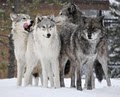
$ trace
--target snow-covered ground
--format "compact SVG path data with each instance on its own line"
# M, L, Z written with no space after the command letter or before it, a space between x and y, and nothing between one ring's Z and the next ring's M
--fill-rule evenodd
M65 79L66 87L64 88L55 89L51 88L44 88L40 86L38 87L33 86L23 87L25 86L17 87L16 84L16 78L12 78L14 79L6 79L0 80L0 97L120 97L120 79L112 79L111 82L112 80L112 85L111 87L107 87L106 85L106 81L104 79L100 84L96 79L96 88L92 90L89 90L83 89L83 91L79 91L74 88L69 88L70 84L70 79ZM82 81L84 85L84 80L82 80Z

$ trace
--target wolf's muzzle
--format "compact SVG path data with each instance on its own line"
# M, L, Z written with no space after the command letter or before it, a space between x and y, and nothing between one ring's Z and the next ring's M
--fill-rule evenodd
M26 27L25 28L26 31L31 32L31 26L33 25L34 21L31 20L30 23L31 24Z

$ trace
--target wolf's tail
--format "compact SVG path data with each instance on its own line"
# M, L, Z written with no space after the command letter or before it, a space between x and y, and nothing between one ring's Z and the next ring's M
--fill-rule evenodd
M103 79L104 73L102 67L102 66L97 59L94 64L94 66L96 77L100 83Z

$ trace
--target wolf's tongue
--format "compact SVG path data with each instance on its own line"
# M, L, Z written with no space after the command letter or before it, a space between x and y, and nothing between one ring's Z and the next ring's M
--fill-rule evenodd
M30 26L26 23L25 22L23 26L25 27L23 28L28 28Z

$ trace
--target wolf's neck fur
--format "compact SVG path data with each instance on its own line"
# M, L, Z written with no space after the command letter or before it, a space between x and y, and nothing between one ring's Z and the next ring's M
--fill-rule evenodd
M53 45L55 41L58 41L58 37L57 33L53 33L55 34L53 35L49 38L42 37L41 40L42 38L44 39L40 41L42 42L41 45L49 47ZM43 43L43 41L44 41L44 42Z
M78 37L78 40L81 41L80 44L81 50L82 50L84 54L96 54L96 47L98 43L98 40L90 41L86 39L81 36L82 37ZM79 35L78 34L78 36L79 36Z
M12 29L13 38L15 49L20 47L21 48L26 49L27 44L28 34L25 32L19 31L15 29Z

